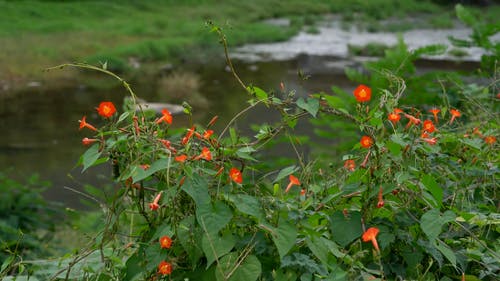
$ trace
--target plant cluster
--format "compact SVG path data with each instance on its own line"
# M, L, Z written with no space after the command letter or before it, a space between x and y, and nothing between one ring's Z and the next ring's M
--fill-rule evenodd
M299 98L281 82L278 90L268 92L255 86L247 86L236 73L228 56L225 36L220 28L212 25L212 31L218 34L224 47L229 68L237 81L250 96L249 107L237 115L220 131L213 129L218 117L205 124L193 123L185 129L174 129L176 118L165 108L160 115L140 108L134 93L126 82L104 68L80 64L72 65L110 74L121 81L130 94L129 104L120 112L113 103L105 101L98 105L97 112L107 122L101 127L96 127L83 116L79 121L79 129L88 133L81 143L89 147L79 160L84 169L103 163L112 164L117 188L105 212L105 227L99 231L89 247L59 261L40 263L33 276L55 280L280 280L492 280L499 275L498 180L498 114L494 110L499 100L496 86L464 85L456 98L467 102L461 109L446 103L414 106L400 102L406 91L405 81L390 73L379 77L378 85L359 85L350 95L343 98L333 94L317 93ZM295 166L265 168L259 163L266 144L280 134L290 135L290 145L296 150L297 144L292 135L299 118L327 119L333 117L356 128L355 144L343 154L341 165L326 166L313 162L307 164L298 152ZM280 113L280 122L262 125L254 139L241 136L233 125L236 119L256 106L265 106ZM185 113L190 117L193 109L185 103ZM430 49L413 51L422 54Z

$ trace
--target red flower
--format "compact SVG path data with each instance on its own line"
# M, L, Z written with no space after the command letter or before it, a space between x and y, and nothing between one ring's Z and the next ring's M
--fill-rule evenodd
M158 266L158 272L163 275L167 275L171 274L172 270L172 266L171 263L165 261L161 261L159 265Z
M483 138L484 142L490 145L493 145L496 141L496 137L494 136L487 136Z
M203 147L201 152L200 155L196 156L195 159L195 160L204 159L208 161L211 161L212 157L210 150L207 147Z
M364 148L370 148L373 144L373 139L371 137L367 136L363 136L360 141L361 146Z
M87 146L95 142L100 141L97 139L90 139L86 137L82 139L82 144L86 146Z
M181 155L179 155L174 158L175 161L182 163L186 161L188 157L187 155L183 154Z
M181 142L182 145L186 145L194 133L195 131L195 126L192 126L188 131L185 136L185 138L184 136Z
M393 112L397 114L404 113L404 111L398 108L394 108Z
M431 133L435 131L435 127L431 120L425 120L423 123L423 130L429 133Z
M112 116L116 111L116 109L113 103L111 102L101 102L99 105L98 109L97 107L98 114L105 118L108 118Z
M412 125L419 125L421 122L421 120L411 115L404 113L406 114L404 114L407 119L409 119L409 121L406 126L406 128L408 128Z
M161 122L165 122L169 124L173 123L172 122L172 116L170 112L166 109L162 109L161 114L162 112L162 116L158 119L156 120L156 124L160 124Z
M304 196L306 193L306 189L301 189L300 194L302 196Z
M162 193L162 191L158 193L156 197L155 197L153 202L149 204L149 208L153 211L155 211L160 207L158 203L161 197Z
M150 167L150 165L148 164L141 164L140 167L144 170L148 170Z
M240 184L242 183L242 174L238 169L233 167L233 168L230 169L229 175L232 180L237 183Z
M364 85L359 85L353 92L357 102L366 102L370 101L371 97L371 89L368 87Z
M162 249L165 248L165 249L169 249L171 247L172 243L172 239L168 236L162 236L161 238L160 236L159 242Z
M375 227L371 227L364 232L362 236L362 240L365 242L367 242L371 241L374 247L377 251L378 252L380 251L376 238L379 232L379 229Z
M213 130L206 130L203 135L203 138L208 140L212 135L214 132Z
M380 186L378 195L378 199L377 208L379 208L383 207L385 203L384 204L383 195L383 190L382 186Z
M401 119L401 116L395 112L392 112L388 114L388 118L390 122L391 121L394 125Z
M354 160L350 159L346 160L345 159L344 165L344 169L345 167L348 171L352 171L351 172L355 170L356 165Z
M218 119L218 116L214 116L209 122L207 126L208 127L210 127L214 125Z
M431 112L433 114L436 125L438 122L438 113L442 110L435 108L432 109L428 111Z
M431 145L435 145L437 143L437 139L435 137L433 138L423 138L421 139Z
M461 116L461 114L458 110L454 109L451 109L450 112L452 116L449 123L452 124L453 122L456 118Z
M80 124L79 126L79 130L83 129L85 127L91 130L96 131L98 130L93 126L86 122L86 116L83 116L81 120L79 120Z
M285 190L285 193L287 193L293 185L299 185L301 184L297 177L296 177L293 175L289 175L289 181L290 181Z

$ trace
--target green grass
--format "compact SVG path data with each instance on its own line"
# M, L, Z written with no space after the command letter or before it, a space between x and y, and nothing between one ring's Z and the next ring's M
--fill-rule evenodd
M285 40L294 35L305 26L313 26L320 19L322 14L333 13L342 13L346 19L373 24L376 20L391 17L401 18L414 13L439 13L443 8L428 1L406 0L356 0L352 1L336 0L317 0L313 1L293 0L257 0L251 1L229 0L220 1L212 0L153 0L145 1L123 0L100 1L94 0L80 1L0 1L0 45L3 49L0 54L3 70L0 74L0 81L26 81L30 79L49 79L60 76L72 76L74 72L41 74L41 69L69 61L82 61L93 63L108 61L111 70L128 72L128 58L133 57L143 63L163 61L175 62L182 61L197 61L202 62L214 57L214 53L220 54L221 48L215 35L210 33L203 23L207 20L211 19L226 31L230 46L248 43L278 41ZM285 17L292 19L289 27L277 27L262 23L262 19Z

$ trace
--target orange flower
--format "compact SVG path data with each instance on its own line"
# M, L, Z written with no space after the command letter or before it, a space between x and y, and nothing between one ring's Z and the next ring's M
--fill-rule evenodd
M390 122L391 121L394 125L401 119L401 116L395 112L392 112L388 114L388 118Z
M374 247L377 251L377 252L381 252L380 251L376 237L378 235L379 231L379 229L375 227L371 227L365 231L362 236L362 240L365 242L367 242L371 241Z
M431 109L428 111L431 112L433 114L436 125L438 122L438 113L442 110L435 108Z
M172 239L168 236L162 236L161 238L160 236L159 242L162 249L165 248L165 249L169 249L171 247L172 243Z
M171 263L165 261L161 261L159 265L158 266L158 272L163 275L167 275L171 274L172 270L172 266Z
M344 165L344 169L345 167L348 171L352 171L351 172L355 170L356 165L354 160L352 159L347 159L349 160L345 160Z
M203 135L203 138L208 140L212 135L214 132L213 130L206 130Z
M364 148L370 148L373 144L373 139L371 137L367 136L362 136L362 137L360 141L361 146Z
M155 197L153 202L149 204L149 208L153 211L155 211L160 207L158 203L161 197L162 193L162 191L158 193L156 197Z
M208 161L211 161L212 158L210 150L206 147L203 147L201 152L200 155L196 156L195 159L195 160L204 159Z
M97 107L98 114L105 118L108 118L112 116L116 111L116 109L113 103L111 102L101 102L99 105L98 109Z
M289 181L290 181L288 185L285 190L285 193L287 193L293 185L299 185L301 184L297 177L293 176L294 175L289 175Z
M426 132L431 133L435 131L435 127L431 120L425 120L423 123L423 130Z
M94 131L97 131L97 129L93 126L86 122L86 116L83 116L81 120L77 120L80 122L79 129L80 130L86 127L87 128Z
M237 183L240 184L242 183L242 174L238 169L233 167L233 168L230 169L229 175L232 180Z
M304 196L306 193L306 189L301 189L300 194L302 196Z
M435 145L437 143L437 139L435 137L433 138L423 138L421 139L431 145Z
M162 112L162 116L158 119L156 120L156 124L160 124L161 122L165 122L169 124L173 123L172 122L172 116L170 112L166 109L162 109L161 114Z
M188 157L187 155L183 154L178 156L177 156L173 159L176 161L182 163L186 161Z
M393 112L397 114L405 113L404 112L404 111L398 108L394 108Z
M383 207L385 203L384 204L383 195L383 190L382 186L380 186L378 195L378 199L377 208L379 208Z
M95 142L100 141L97 139L90 139L86 137L82 139L82 144L85 146L87 146Z
M364 85L359 85L353 92L357 102L366 102L370 101L371 97L371 89L368 87Z
M185 138L184 136L181 142L182 145L186 145L194 133L195 131L195 126L192 126L188 131L185 136Z
M406 128L408 128L413 125L419 125L421 122L421 120L411 115L404 113L406 114L404 114L407 119L409 119L409 121L406 126Z
M484 142L490 145L493 145L496 141L496 137L494 136L487 136L483 138Z
M210 127L214 125L218 119L218 116L214 116L209 122L207 126L208 127Z
M461 114L458 110L454 109L451 109L450 112L452 116L449 123L452 124L453 122L456 118L461 116Z
M141 164L140 167L144 170L148 170L150 167L150 165L148 164Z
M137 136L141 135L140 134L140 129L138 123L138 118L137 116L133 116L133 125Z

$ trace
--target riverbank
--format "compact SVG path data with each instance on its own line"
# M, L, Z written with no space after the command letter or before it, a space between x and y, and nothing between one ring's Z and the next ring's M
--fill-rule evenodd
M325 14L342 14L342 22L356 24L374 29L395 28L376 25L377 20L389 18L400 18L423 13L434 15L427 17L427 23L433 26L449 26L453 19L453 9L426 1L406 0L346 1L336 0L300 1L258 0L247 3L235 0L217 1L168 1L154 0L145 2L129 1L81 1L72 3L51 1L30 1L0 2L2 13L0 24L0 59L2 66L0 73L0 97L18 90L33 87L57 87L63 84L72 84L81 75L75 70L43 72L44 68L67 62L79 61L94 64L106 62L109 69L121 73L127 78L167 69L186 62L206 63L210 60L219 59L222 50L215 35L210 33L203 23L209 19L222 26L227 34L231 46L238 46L249 43L284 41L304 30L314 33L317 29L316 25ZM263 20L273 18L287 18L288 25L277 25ZM489 17L495 13L498 8L485 10L484 17ZM398 23L398 28L413 28L408 24Z

